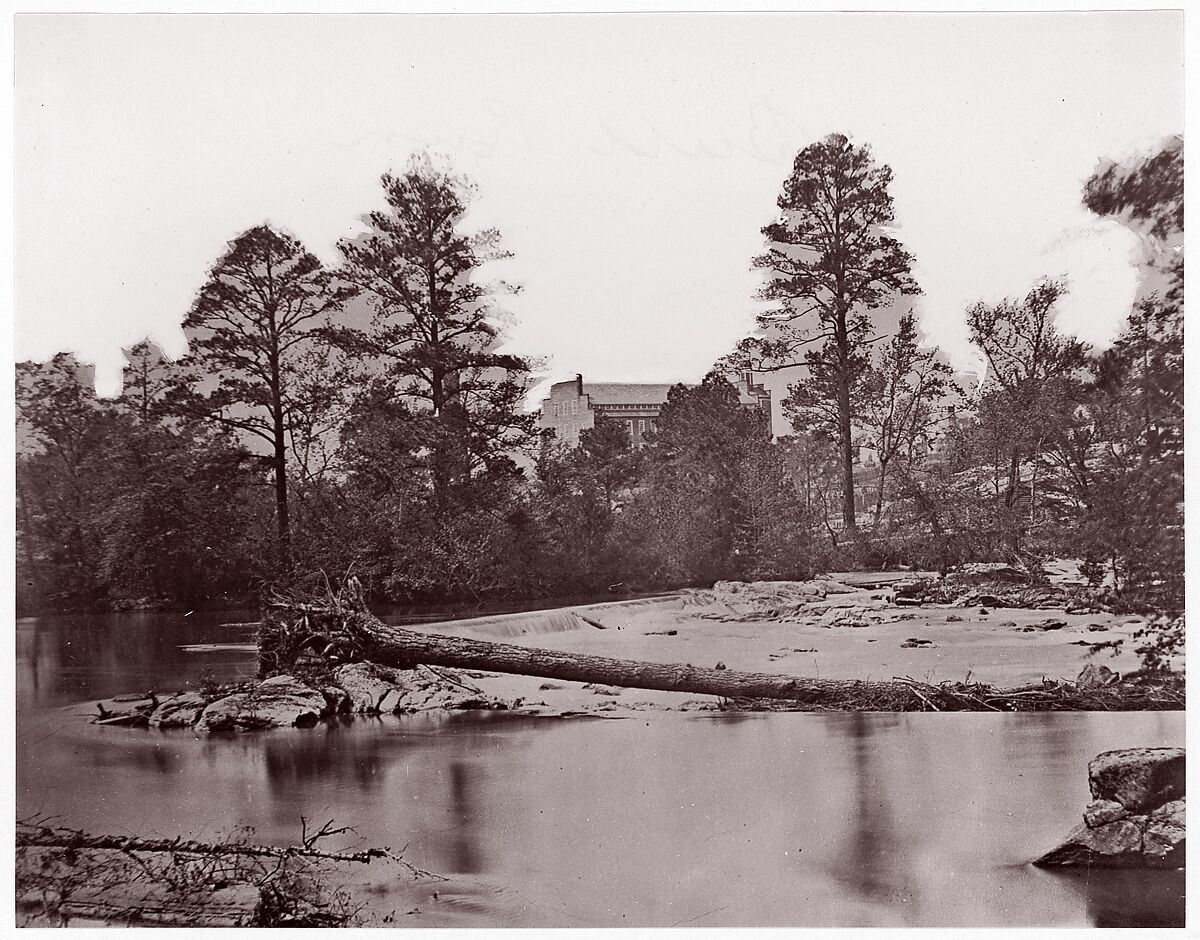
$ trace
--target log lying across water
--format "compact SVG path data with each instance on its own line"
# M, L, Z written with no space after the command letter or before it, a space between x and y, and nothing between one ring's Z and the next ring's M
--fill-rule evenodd
M286 668L300 651L309 648L335 658L361 660L406 669L417 665L442 666L634 688L716 696L729 699L776 699L799 703L817 703L868 698L895 691L897 683L820 679L698 667L688 664L664 664L513 645L440 634L424 633L385 624L368 612L358 580L351 578L343 590L326 604L280 602L272 606L283 616L268 617L260 634L260 653L264 673Z
M933 685L906 678L887 681L823 679L621 659L419 632L385 624L367 610L360 585L352 577L340 593L325 603L280 601L260 632L260 665L264 674L288 670L303 650L312 650L333 661L368 661L391 667L442 666L597 684L713 696L739 701L776 702L799 708L889 711L1134 710L1183 708L1182 686L1163 688L1156 684L1087 689L1070 682L1044 683L1019 689L995 690L982 684L952 683Z
M731 699L784 699L796 702L810 702L850 696L867 697L881 692L894 684L853 680L829 680L698 667L688 664L665 664L535 648L436 634L420 633L378 622L358 620L355 631L367 660L388 666L407 667L417 664L444 666L643 689L718 696Z

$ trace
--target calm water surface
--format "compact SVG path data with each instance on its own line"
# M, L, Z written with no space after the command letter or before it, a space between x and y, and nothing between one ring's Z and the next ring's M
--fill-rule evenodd
M253 618L245 613L32 619L18 622L18 814L42 812L94 831L210 837L252 825L260 842L296 842L302 817L356 825L368 844L407 847L406 858L448 880L416 884L393 868L374 866L356 875L405 926L1114 926L1182 923L1183 878L1173 873L1092 872L1088 879L1037 871L1026 864L1075 824L1087 800L1086 763L1101 750L1128 746L1183 745L1182 714L902 715L723 715L644 713L625 719L542 720L495 713L379 718L225 738L198 738L190 732L99 728L67 717L60 706L133 689L179 686L207 671L223 679L253 671L249 629L219 624ZM201 643L227 647L207 654L181 651Z

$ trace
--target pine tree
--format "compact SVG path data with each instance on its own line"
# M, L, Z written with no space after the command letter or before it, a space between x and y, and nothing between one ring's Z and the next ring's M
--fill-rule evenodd
M874 335L869 312L886 304L896 295L920 292L911 275L912 257L888 231L894 220L890 167L876 163L868 146L855 146L842 134L833 134L799 152L778 199L779 218L761 230L768 242L766 252L753 261L771 277L760 292L762 298L779 306L758 319L767 336L743 345L743 353L760 357L758 368L776 369L804 364L810 376L800 382L796 397L832 427L841 462L843 527L848 531L855 527L852 433L868 363L868 345Z
M317 258L292 237L263 224L238 235L214 267L182 326L191 346L174 397L174 406L184 415L203 418L225 428L255 437L268 444L274 481L279 557L285 571L291 565L291 531L287 459L290 437L314 390L306 381L305 355L324 341L333 314L343 306L351 292L333 284Z
M480 282L480 270L486 263L508 257L494 228L467 235L461 230L476 188L469 181L435 165L430 156L414 156L404 174L381 177L387 209L366 215L367 233L338 243L344 259L338 278L367 298L374 315L366 328L343 328L336 332L336 342L353 355L377 363L381 372L379 384L392 399L405 404L414 438L428 454L427 469L436 512L448 512L453 493L477 473L509 466L508 452L529 442L534 420L521 409L529 367L520 357L499 353L499 314L492 304L495 292L506 287Z

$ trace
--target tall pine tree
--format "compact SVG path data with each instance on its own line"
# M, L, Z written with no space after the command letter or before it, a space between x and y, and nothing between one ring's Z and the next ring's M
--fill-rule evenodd
M428 155L417 155L402 174L381 177L387 208L366 215L367 233L338 243L344 261L338 272L340 280L366 297L374 313L367 327L338 330L337 342L352 354L380 365L379 387L396 403L403 403L415 443L427 455L426 467L435 509L440 516L449 510L452 499L476 473L512 467L507 451L528 441L534 419L521 409L529 367L521 358L496 352L500 336L493 299L501 285L490 285L479 278L483 264L510 256L500 246L500 234L493 229L464 233L464 219L476 191L473 183L437 165Z
M778 305L758 319L766 337L743 344L742 353L757 357L756 367L775 370L805 364L809 377L799 383L800 393L831 426L841 462L843 528L855 528L853 428L869 363L868 344L875 337L869 312L888 303L896 295L920 292L911 275L912 257L887 230L894 220L890 168L876 163L868 146L855 146L842 134L833 134L799 152L777 200L781 215L762 230L768 247L753 263L770 275L759 296Z
M262 224L243 233L230 243L228 251L218 260L182 326L191 346L173 403L181 412L260 439L269 446L274 480L278 542L281 565L286 569L291 564L291 530L288 481L288 449L297 416L307 410L313 389L305 383L305 358L314 345L322 344L333 313L340 309L352 292L334 285L318 259L293 237Z

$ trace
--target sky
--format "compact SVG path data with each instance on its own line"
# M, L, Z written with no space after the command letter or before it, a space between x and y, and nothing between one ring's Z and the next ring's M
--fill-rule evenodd
M977 364L966 341L964 307L1024 294L1040 276L1065 276L1071 289L1060 315L1064 327L1096 345L1112 340L1135 294L1146 245L1124 225L1091 217L1080 202L1081 187L1103 156L1124 161L1183 129L1183 16L1176 12L1036 14L751 14L511 16L18 16L16 22L15 350L18 359L43 359L66 349L95 364L99 392L117 392L123 347L149 335L175 357L187 350L179 324L228 239L263 221L291 231L326 263L337 264L336 240L363 230L360 216L384 205L378 178L423 148L445 155L480 186L468 225L498 227L513 258L492 265L488 275L523 286L503 303L512 316L507 349L547 359L550 376L613 381L695 381L753 327L760 276L750 266L796 151L834 131L845 133L893 168L897 236L915 256L923 295L911 300L924 332L962 370Z

